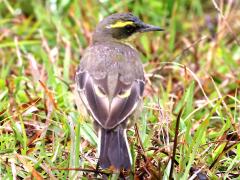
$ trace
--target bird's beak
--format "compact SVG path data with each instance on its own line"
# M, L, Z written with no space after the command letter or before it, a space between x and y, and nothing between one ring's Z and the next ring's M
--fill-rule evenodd
M164 31L164 29L160 27L151 25L150 24L146 24L144 23L140 29L139 32L143 32L158 31Z

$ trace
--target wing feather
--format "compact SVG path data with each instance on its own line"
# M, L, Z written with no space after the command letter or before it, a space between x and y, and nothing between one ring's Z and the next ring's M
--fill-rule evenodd
M129 84L125 84L118 79L115 92L113 98L109 98L108 94L107 77L100 79L95 79L92 77L85 71L77 74L77 81L79 88L79 93L82 100L87 108L94 118L103 128L107 129L111 129L115 127L127 119L135 109L143 93L144 85L144 80L136 80Z

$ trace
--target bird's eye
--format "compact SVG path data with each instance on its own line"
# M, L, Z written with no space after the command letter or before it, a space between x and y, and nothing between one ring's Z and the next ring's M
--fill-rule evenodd
M135 26L131 25L126 25L124 28L124 30L130 34L132 34L135 30Z
M132 30L134 27L131 25L126 25L124 28L128 30Z

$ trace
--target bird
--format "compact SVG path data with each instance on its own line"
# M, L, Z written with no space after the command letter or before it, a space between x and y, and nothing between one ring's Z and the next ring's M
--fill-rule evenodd
M139 52L134 47L131 40L135 35L145 32L154 31L163 31L162 28L145 23L131 13L117 13L106 17L97 25L92 37L92 43L85 51L80 59L80 63L77 69L75 78L77 89L81 102L93 120L93 124L99 140L98 147L98 164L102 169L113 168L118 170L123 169L129 170L132 165L132 159L126 133L127 129L131 127L138 119L142 108L142 100L145 83L144 71Z

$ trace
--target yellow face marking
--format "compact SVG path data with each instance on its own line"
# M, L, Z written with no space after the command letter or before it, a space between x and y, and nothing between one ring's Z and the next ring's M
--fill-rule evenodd
M114 24L110 24L112 25L107 26L107 28L118 28L125 27L127 25L131 25L135 24L131 21L118 21Z

